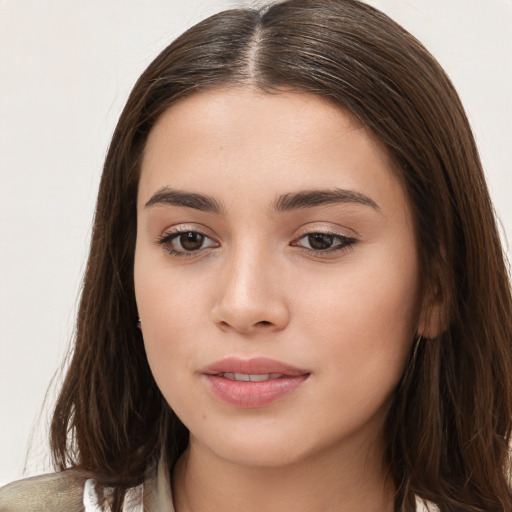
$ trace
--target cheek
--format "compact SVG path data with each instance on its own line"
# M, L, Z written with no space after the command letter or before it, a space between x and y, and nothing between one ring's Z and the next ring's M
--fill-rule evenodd
M205 296L205 289L204 284L194 273L193 269L178 266L167 260L170 256L144 248L135 251L134 283L136 299L139 315L143 324L143 333L164 335L165 338L172 338L172 334L177 330L186 330L191 328L199 322L202 317L198 316L197 310L201 308L201 302Z
M197 311L183 300L177 300L179 296L171 295L171 298L166 297L156 303L154 309L143 308L140 317L145 319L142 328L144 344L149 365L154 379L165 399L176 411L187 411L190 407L191 397L195 392L196 380L192 378L197 365L196 356L198 349L198 325L200 317ZM151 302L144 302L145 307Z
M151 258L144 258L142 253L135 261L135 288L138 311L141 319L143 337L148 361L157 384L166 396L166 390L178 389L182 374L191 368L193 355L197 351L198 335L208 318L205 312L205 291L203 286L194 279L187 277L167 266L151 264Z
M332 378L333 386L345 381L338 389L345 389L349 395L355 392L360 398L362 390L369 386L379 386L383 392L392 390L401 376L417 327L419 293L417 268L414 251L404 252L398 260L392 250L377 251L372 259L351 261L351 268L339 272L335 283L328 279L316 281L316 286L310 287L303 305L302 326L315 341L315 349L329 365L325 370Z
M352 332L355 341L366 333L378 332L385 337L391 334L407 330L413 335L418 306L418 279L415 261L410 256L400 260L387 256L385 250L371 258L352 262L344 268L337 269L334 276L327 273L323 276L317 274L314 279L305 279L302 284L303 291L296 294L301 297L301 306L311 314L302 317L313 325L321 326L329 332L332 327L341 333Z

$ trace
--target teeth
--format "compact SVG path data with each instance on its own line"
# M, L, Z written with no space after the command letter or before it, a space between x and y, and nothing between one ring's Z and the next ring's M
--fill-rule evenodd
M271 379L270 378L270 374L263 374L257 375L259 374L252 374L254 375L249 375L249 380L255 382L267 380Z
M223 377L231 380L247 382L257 382L276 379L282 377L282 374L273 374L275 373L267 374L253 374L235 373L231 373L227 372L222 374Z

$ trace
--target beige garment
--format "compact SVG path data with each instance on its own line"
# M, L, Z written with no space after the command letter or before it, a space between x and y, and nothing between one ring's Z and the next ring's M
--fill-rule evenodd
M83 486L85 479L78 476L74 470L38 476L14 482L0 489L0 512L82 512L84 509L82 504L83 500Z
M61 472L38 476L17 481L0 488L0 512L84 512L84 485L87 479L74 470L68 470ZM158 472L149 472L144 484L143 500L144 512L174 512L170 487L164 466L160 465Z

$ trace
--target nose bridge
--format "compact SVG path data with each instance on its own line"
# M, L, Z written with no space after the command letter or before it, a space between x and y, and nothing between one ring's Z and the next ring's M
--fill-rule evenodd
M251 331L258 327L281 329L288 323L289 315L284 288L280 286L278 262L265 240L259 240L256 236L234 245L225 261L220 280L218 298L215 308L215 320L224 327L229 326L240 331Z

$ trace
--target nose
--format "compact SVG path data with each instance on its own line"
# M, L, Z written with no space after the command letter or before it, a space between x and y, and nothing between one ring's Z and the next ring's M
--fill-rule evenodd
M288 324L290 319L290 311L279 268L263 250L257 251L241 250L233 254L219 274L216 300L212 311L214 321L219 328L224 331L234 331L244 334L267 333L283 330Z

